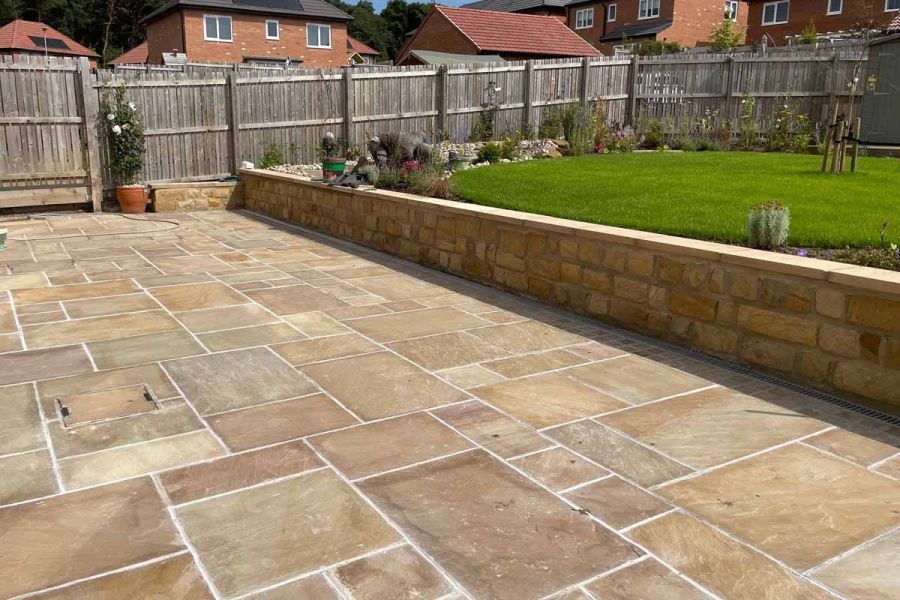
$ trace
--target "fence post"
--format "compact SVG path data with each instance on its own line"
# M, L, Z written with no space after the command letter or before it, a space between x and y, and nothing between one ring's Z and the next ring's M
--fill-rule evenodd
M590 65L590 58L586 56L582 58L580 77L580 99L582 106L586 106L589 101L589 93L588 89Z
M99 110L98 96L93 87L93 80L88 57L80 57L78 63L78 72L81 82L80 104L79 108L82 116L83 132L87 153L87 168L90 188L92 208L94 212L102 212L102 184L97 121Z
M632 56L630 68L628 88L629 97L627 107L625 122L633 127L636 114L638 89L639 69L640 56L636 54Z
M352 67L345 65L343 73L343 120L342 124L343 136L348 148L354 146L353 131L353 94L354 90L353 88Z
M730 122L732 121L730 107L733 94L733 78L734 56L728 56L724 65L723 84L724 108L723 114Z
M232 70L226 76L227 88L226 92L228 101L227 104L226 119L228 126L230 146L232 158L233 173L237 174L241 166L240 143L240 102L237 79L239 74L238 65L234 64Z
M437 111L436 131L444 138L448 138L448 106L449 100L448 96L449 84L449 70L447 65L440 65L437 74L435 82L435 103Z
M533 115L533 90L532 85L534 68L534 64L533 60L528 60L525 65L523 80L523 99L522 133L531 131L531 122Z
M838 72L839 56L837 50L832 57L831 66L831 73L829 79L830 87L829 106L834 106L836 101L837 86L838 78Z

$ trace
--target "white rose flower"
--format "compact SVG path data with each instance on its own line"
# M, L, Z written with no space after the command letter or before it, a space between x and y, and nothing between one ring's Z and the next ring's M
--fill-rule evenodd
M130 110L135 111L136 109L136 105L134 102L130 102L129 101L128 106L130 109Z
M110 113L107 115L107 119L111 121L115 119L115 115L114 113Z
M329 131L330 132L326 132L325 137L329 139L333 139L334 138L334 134L333 133Z
M123 124L121 128L122 130L126 130L129 129L129 125L126 123L127 124Z
M118 125L114 125L112 128L113 133L117 135L121 134L122 130L122 128Z

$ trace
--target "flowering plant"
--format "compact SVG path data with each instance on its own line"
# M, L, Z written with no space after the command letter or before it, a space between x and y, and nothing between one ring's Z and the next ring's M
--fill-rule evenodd
M135 184L143 168L145 150L144 145L144 132L136 104L125 100L125 87L118 87L112 99L107 95L103 102L102 111L106 116L106 122L109 134L108 138L111 168L118 185L126 186Z
M403 167L405 171L419 171L422 167L422 163L418 161L414 160L409 160L404 163Z

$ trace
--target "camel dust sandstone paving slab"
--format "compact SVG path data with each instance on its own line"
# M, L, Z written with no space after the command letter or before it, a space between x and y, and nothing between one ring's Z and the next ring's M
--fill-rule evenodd
M59 460L59 468L65 487L69 490L76 489L141 475L214 457L223 454L224 450L219 442L206 431L197 431L183 435L153 440L135 446L115 448L96 453Z
M448 289L421 281L409 276L397 274L379 277L364 278L353 281L355 285L371 293L391 301L408 300L446 294Z
M0 509L0 529L3 533L4 560L0 562L0 597L10 597L58 585L185 550L164 506L150 479L142 478L55 497L41 501ZM78 545L77 551L73 551L72 540L91 541Z
M568 351L560 349L522 356L517 356L485 363L484 366L509 378L516 378L569 367L588 362L588 360Z
M283 318L297 328L306 335L313 338L353 332L349 328L332 318L321 312L314 311L312 312L284 315Z
M603 426L591 421L583 421L545 431L545 433L566 447L643 486L651 486L691 473L692 469L635 442Z
M474 330L470 332L481 339L504 348L514 354L548 350L556 347L569 345L584 341L583 337L534 321L527 321L493 326Z
M366 480L359 487L416 542L476 597L521 600L540 597L588 578L641 555L639 551L587 517L571 509L548 492L479 450Z
M242 450L297 438L356 424L357 420L324 394L317 394L311 396L266 404L208 417L207 421L213 429L232 450Z
M148 310L158 309L158 304L147 293L142 293L108 298L97 298L67 301L62 304L70 318L75 319Z
M450 593L454 589L431 564L409 546L402 546L383 553L361 559L339 567L332 571L334 577L351 595L356 600L382 600L392 598L405 598L425 600L436 600Z
M799 570L803 571L852 548L900 524L900 483L872 473L860 467L801 445L791 445L658 490L661 495L758 547Z
M39 450L0 458L0 505L23 501L56 493L58 490L50 456L46 450Z
M45 600L81 600L89 598L93 600L138 600L144 598L157 598L169 600L209 600L213 598L189 554L183 554L142 567L105 576L37 595L34 599Z
M487 385L505 380L503 376L484 368L479 365L471 365L467 366L450 369L437 373L444 379L456 386L466 390L480 386Z
M597 420L696 468L710 467L827 428L828 424L745 394L724 388L713 388L603 417Z
M432 411L437 416L479 444L504 458L508 458L550 447L552 443L528 427L480 402L474 401Z
M23 452L44 447L45 443L43 436L40 415L34 393L34 387L30 384L25 384L0 388L0 455Z
M248 303L247 299L223 283L207 283L178 285L155 288L149 291L162 305L172 312L179 312L230 306Z
M0 277L0 291L15 290L33 288L48 287L47 279L40 273L31 273L29 274L21 274L5 276Z
M180 521L217 588L227 597L245 593L367 553L397 542L401 537L346 484L330 471L324 470L184 506L176 509Z
M242 304L240 305L176 313L175 317L191 332L199 334L214 331L260 325L276 322L278 318L262 307L252 304Z
M227 456L211 461L165 472L159 475L160 482L173 503L179 504L206 497L211 496L299 473L323 466L310 448L300 440L240 454Z
M98 369L110 369L207 353L204 348L187 332L176 330L167 332L143 335L89 343L87 347Z
M247 292L246 295L253 300L278 315L285 315L334 309L348 306L347 303L333 296L308 285L297 285L291 286L256 290Z
M572 376L603 391L632 404L639 404L709 386L711 382L641 357L631 355L606 361L573 368L566 372Z
M302 369L311 378L356 414L367 420L377 419L460 401L468 398L465 394L415 366L388 352L381 352L309 365Z
M188 399L203 415L316 393L316 387L304 376L291 367L266 348L253 348L217 354L175 360L164 363L165 368Z
M0 385L6 385L88 372L93 371L93 367L87 354L81 345L7 353L0 356Z
M396 313L355 319L343 323L378 342L391 342L406 339L457 331L488 325L489 322L453 308L438 308L406 313Z
M473 447L469 442L427 414L418 413L411 415L374 423L311 438L310 442L338 469L351 479L362 477L467 449Z
M473 390L474 394L488 403L538 429L563 423L629 406L623 402L559 374L551 373L526 378L502 382Z
M603 577L584 586L596 596L605 600L644 600L648 599L671 600L710 600L711 597L655 560L651 558Z
M521 469L553 490L558 491L610 474L606 469L593 464L588 461L561 447L557 447L548 450L512 460L511 464Z
M857 600L888 600L900 598L900 577L898 577L898 566L900 566L900 530L895 532L816 571L811 576L850 598Z
M211 352L217 352L301 340L307 337L286 323L270 323L270 324L206 333L197 336L201 343L207 347Z
M182 328L178 322L163 311L154 311L107 316L29 326L23 328L23 335L30 348L37 348L95 341L175 330Z
M834 429L820 435L806 439L805 443L850 460L864 466L868 466L900 452L900 439L896 434L892 436L886 432L877 432L860 434L840 429ZM883 437L892 441L894 445L879 441L876 437Z
M683 513L673 513L649 522L630 531L628 536L645 547L681 573L723 598L737 600L834 600L832 595L799 577L763 555Z
M65 285L50 287L41 287L33 289L18 289L13 291L13 299L17 306L47 302L51 302L131 294L142 291L133 282L126 280L116 280L107 282Z
M39 382L37 386L42 406L46 415L56 414L55 398L68 395L106 390L141 384L145 384L159 401L177 397L179 393L159 365L142 365L65 377Z
M590 511L593 515L617 529L622 529L671 509L670 505L642 489L632 485L617 477L612 477L590 484L566 494L567 497L581 507Z
M479 362L509 355L507 351L463 332L454 332L387 344L389 348L428 370L440 370ZM408 314L413 320L419 312Z
M311 363L378 351L383 350L379 345L355 334L349 334L294 342L272 346L272 349L290 363L296 366Z
M343 600L327 581L323 575L313 575L272 589L249 596L249 600Z
M233 267L211 256L203 255L190 255L188 256L180 256L155 258L151 261L154 265L168 275L173 275L199 273L220 273L230 271Z

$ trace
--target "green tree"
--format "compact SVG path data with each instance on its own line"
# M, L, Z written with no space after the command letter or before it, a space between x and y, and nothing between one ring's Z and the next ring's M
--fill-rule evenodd
M741 43L743 36L743 32L739 30L734 20L729 18L726 18L715 25L710 34L710 48L716 52L722 52L736 47Z

